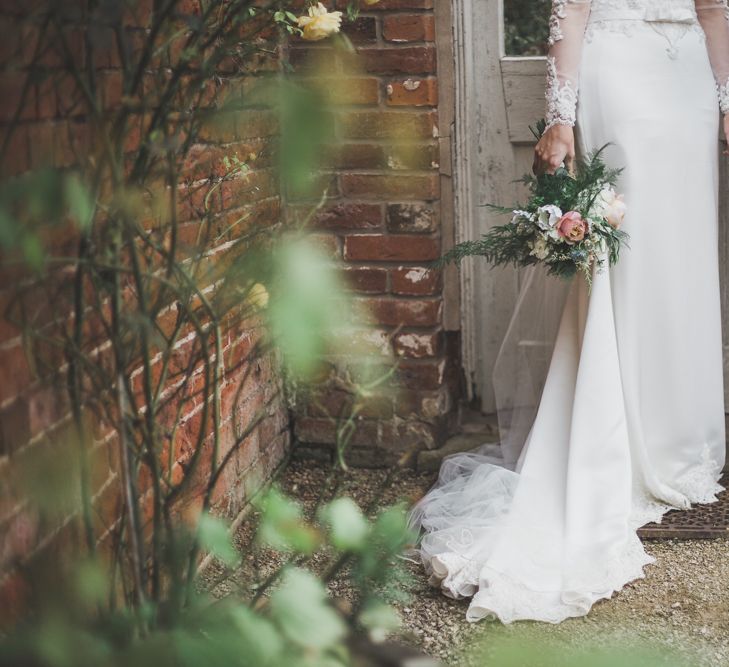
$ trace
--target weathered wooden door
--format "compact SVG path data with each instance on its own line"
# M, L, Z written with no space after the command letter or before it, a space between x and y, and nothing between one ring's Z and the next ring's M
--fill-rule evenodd
M458 240L475 238L495 224L503 223L503 219L487 210L486 204L509 205L524 198L522 186L513 182L531 169L533 141L529 126L544 115L545 60L543 56L526 56L505 52L504 4L521 0L453 0L457 83L455 167L456 219ZM474 396L479 398L483 412L494 412L494 401L491 378L496 357L518 293L520 277L514 270L492 270L482 262L465 262L462 271L462 330L464 367ZM722 158L722 214L720 244L723 287L726 399L729 408L729 215L729 158ZM515 51L526 41L513 38L513 26L509 26L511 50ZM546 16L539 19L530 16L528 21L544 21L543 34L546 40ZM540 7L549 3L535 3Z

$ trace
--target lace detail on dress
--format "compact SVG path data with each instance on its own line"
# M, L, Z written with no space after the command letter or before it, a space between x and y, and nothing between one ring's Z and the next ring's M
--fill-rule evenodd
M686 474L677 480L676 485L677 490L684 494L691 504L704 504L716 502L718 494L725 489L717 482L721 474L721 465L712 458L709 446L705 445L702 451L701 463L693 468Z
M560 591L531 588L493 567L490 555L496 544L516 488L518 475L495 466L484 465L479 458L463 459L458 456L446 460L446 468L439 487L430 491L421 503L417 521L426 532L417 551L433 586L440 588L443 594L454 599L473 598L467 613L469 622L495 617L504 623L525 619L557 623L569 617L585 615L596 601L610 597L627 583L644 576L643 567L654 561L644 550L634 530L647 523L660 522L662 515L677 507L687 507L691 504L713 502L722 488L716 481L720 474L720 464L712 458L710 446L705 445L699 463L667 488L667 495L673 494L673 505L649 495L642 481L637 480L632 497L633 507L624 540L617 542L605 559L582 558L579 551L574 551L569 562L564 565Z
M548 44L551 46L564 39L560 21L566 18L565 7L567 0L554 0L553 3L549 23L549 33Z
M718 86L718 91L720 107L722 114L729 114L729 78L726 82L723 86Z
M563 125L574 126L576 121L577 91L569 80L561 85L558 77L555 58L550 56L547 60L547 87L546 91L547 109L546 116L547 128L557 125Z
M711 457L711 451L708 445L704 445L700 463L674 482L672 488L678 497L670 504L654 497L649 494L643 483L636 485L633 492L633 510L631 514L631 525L635 530L651 522L660 523L664 513L680 507L687 508L694 504L709 504L717 501L717 495L725 489L717 481L721 475L721 465Z
M679 56L678 44L683 37L690 32L702 34L693 0L595 0L588 24L585 37L587 41L591 41L597 32L604 31L621 34L631 37L642 28L649 27L664 38L668 42L667 52L670 58L675 59Z
M441 589L446 596L457 599L473 597L466 616L468 621L474 622L487 618L497 618L503 623L526 619L558 624L566 618L585 615L596 601L610 597L629 582L644 577L643 567L655 561L646 554L638 537L632 534L622 546L615 551L595 574L594 563L590 563L589 573L577 563L574 568L566 568L567 576L564 589L560 591L538 591L527 587L505 574L486 567L481 567L475 562L456 553L443 553L424 561L430 584Z
M695 33L703 37L704 33L698 23L686 24L673 23L669 24L653 23L645 21L610 19L603 20L591 20L587 27L584 39L590 43L598 32L607 32L632 37L648 24L656 32L666 39L668 43L666 51L670 59L677 59L679 55L679 50L678 46L681 39L691 32Z

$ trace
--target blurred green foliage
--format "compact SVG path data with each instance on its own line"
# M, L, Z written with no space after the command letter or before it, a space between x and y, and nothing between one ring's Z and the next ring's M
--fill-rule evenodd
M342 667L352 663L347 639L354 629L380 639L400 625L396 611L385 601L400 566L397 556L412 538L406 528L406 513L401 509L386 510L371 523L351 500L340 498L322 507L320 515L326 519L316 525L306 522L297 503L274 489L261 498L256 542L262 550L277 544L289 559L276 577L258 583L249 571L237 593L218 600L194 592L184 610L173 614L168 600L184 594L182 579L173 572L167 598L156 602L148 601L136 609L107 606L111 577L106 565L99 559L56 563L57 575L40 590L42 605L11 634L0 639L0 663L1 667L246 667ZM242 560L230 541L228 525L206 514L197 525L199 542L229 568L235 568ZM346 564L357 572L352 593L356 603L351 611L343 611L330 601L325 583L340 573ZM318 575L303 566L312 554L313 541L301 535L316 536L316 543L330 561ZM180 557L190 536L180 527L176 542Z
M551 0L504 0L504 10L505 52L507 56L531 56L544 55L547 50L547 39L549 31L549 18L551 11Z
M478 641L469 647L470 660L488 667L690 667L694 662L678 656L675 652L646 646L644 639L638 643L628 640L620 642L616 640L605 640L599 648L591 646L591 642L582 638L577 639L574 645L544 639L545 634L541 632L541 638L536 638L536 627L530 624L515 627L509 638L501 637L497 638L490 634L487 639ZM519 631L520 627L526 628L524 632Z

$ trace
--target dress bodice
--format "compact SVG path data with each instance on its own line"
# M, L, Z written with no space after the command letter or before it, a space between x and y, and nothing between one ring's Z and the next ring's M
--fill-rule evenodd
M694 0L592 0L591 15L611 15L618 19L640 17L644 20L678 21L682 22L688 20L697 21L697 16Z
M583 41L592 39L596 31L608 30L630 36L636 34L645 26L665 37L668 57L675 59L679 56L678 43L688 31L696 31L705 36L709 55L716 79L721 111L729 115L729 0L553 0L550 20L547 93L547 126L558 124L574 125L578 95L578 74Z

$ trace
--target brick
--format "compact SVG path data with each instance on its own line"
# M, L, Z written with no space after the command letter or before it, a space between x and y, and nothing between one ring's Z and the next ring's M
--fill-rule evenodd
M327 199L333 199L339 197L339 187L337 175L329 172L321 172L317 173L311 173L308 178L299 183L290 183L286 193L290 202L315 202L318 204L323 197Z
M56 90L56 84L58 83L49 77L47 77L36 84L36 101L37 105L36 112L36 118L40 120L50 119L56 117L58 110Z
M342 27L342 33L348 36L352 42L358 44L376 41L377 37L376 30L376 21L374 17L363 16L359 16L354 22L344 21Z
M435 424L412 421L405 422L393 421L384 424L382 429L381 446L387 450L399 453L417 452L423 449L435 449L438 443L441 429Z
M375 105L379 103L380 95L380 83L378 79L373 77L329 78L322 77L315 80L315 84L325 92L327 101L335 105Z
M310 234L308 238L324 255L331 259L337 259L341 258L341 253L338 238L331 234L322 233L320 234Z
M221 186L221 200L216 204L218 208L231 209L250 204L254 202L278 195L277 180L272 170L256 170L248 173L242 177L227 181ZM195 192L204 199L207 187ZM200 205L192 207L198 216L202 209Z
M30 152L30 167L35 168L44 167L52 165L54 161L54 144L56 140L56 129L55 124L49 123L28 125Z
M31 434L27 404L25 400L21 398L0 412L0 457L5 456L9 456L18 450L29 441Z
M277 134L279 130L277 113L270 110L244 110L235 112L235 133L237 139L243 139L256 138L273 135Z
M362 169L377 170L387 168L388 160L385 147L381 145L373 144L352 144L343 144L330 149L327 152L326 163L328 167L340 169Z
M387 103L391 106L437 106L438 102L438 94L437 79L432 77L425 78L409 78L402 81L391 81L387 86Z
M417 10L421 9L428 10L433 10L435 0L379 0L379 2L366 6L367 12L372 12L392 10ZM338 9L346 9L348 4L349 0L337 0L336 5Z
M439 257L439 242L434 239L424 237L399 235L385 236L371 234L351 235L345 238L344 253L345 260L410 261L416 262L421 261L433 260Z
M330 206L326 206L315 213L312 222L313 226L317 228L331 230L362 229L376 229L381 228L383 220L382 205L376 204L349 202L342 202ZM305 221L312 213L311 207L299 206L292 208L296 220Z
M9 127L4 129L4 132L12 131L5 159L0 167L0 172L5 177L18 175L27 171L30 167L30 143L28 125L18 125L11 130Z
M100 72L99 79L99 83L101 90L101 96L103 108L108 110L117 108L121 105L123 90L123 76L121 71L115 70Z
M392 14L383 17L383 36L386 41L397 42L409 42L434 41L435 37L435 27L434 16L431 14Z
M387 290L387 270L383 268L367 267L351 267L344 270L346 283L355 291L366 293L385 293Z
M388 146L387 157L387 165L390 169L395 170L424 171L435 170L439 168L439 149L437 144L433 142L431 143L398 143Z
M31 393L27 399L28 420L31 437L36 435L56 424L68 414L69 407L67 394L61 387L45 386Z
M379 419L389 419L394 415L393 397L385 395L372 395L357 401L352 393L338 390L330 390L328 391L317 391L306 397L307 415L314 417L320 417L338 419L351 417L356 409L357 416Z
M407 360L403 359L400 363L396 372L397 382L401 385L410 389L427 390L437 389L443 385L444 379L445 361L441 360Z
M359 299L365 309L369 311L376 322L386 326L401 326L424 327L439 325L441 313L441 301L437 299L427 300L390 298L386 297L369 297Z
M54 134L53 155L54 166L70 166L79 163L88 152L90 145L90 129L87 123L72 121L61 121L56 124L56 130Z
M438 221L437 212L435 207L431 205L418 203L406 204L396 203L387 206L386 223L389 231L398 232L431 232L436 229Z
M31 368L23 348L19 345L8 348L0 348L0 404L17 395L27 387L31 381Z
M305 442L324 443L332 443L336 442L336 424L332 419L324 418L315 418L299 417L295 422L294 432L297 439Z
M391 271L391 288L392 292L399 295L417 296L437 294L440 290L441 284L441 272L437 270L420 267L402 267Z
M437 113L430 111L361 111L342 114L338 117L342 127L343 136L348 139L386 139L400 141L409 141L426 138L432 139L438 136Z
M450 396L446 388L442 387L434 391L400 390L396 393L395 406L395 412L398 417L408 420L413 419L432 421L440 420L449 413L451 406Z
M395 335L393 339L393 347L397 356L401 357L416 358L425 358L434 357L438 355L440 351L440 335L437 333L425 333L403 332Z
M27 80L30 75L24 72L2 71L0 75L0 98L3 102L0 106L0 122L9 122L14 118L21 100L25 99L25 103L20 111L19 120L29 120L34 118L36 109L35 86L31 85L27 91L24 99L23 94Z
M369 48L364 48L359 51L365 71L371 73L375 73L383 75L412 74L434 74L436 70L436 54L434 46L412 46L414 47Z
M440 191L440 181L437 174L427 175L395 175L345 173L340 176L341 190L343 194L349 197L376 197L388 199L396 198L400 199L427 200L438 199Z
M289 64L294 71L299 73L325 75L331 72L332 65L336 62L337 55L331 46L324 43L313 46L300 46L294 43L289 50L288 55L288 60Z

